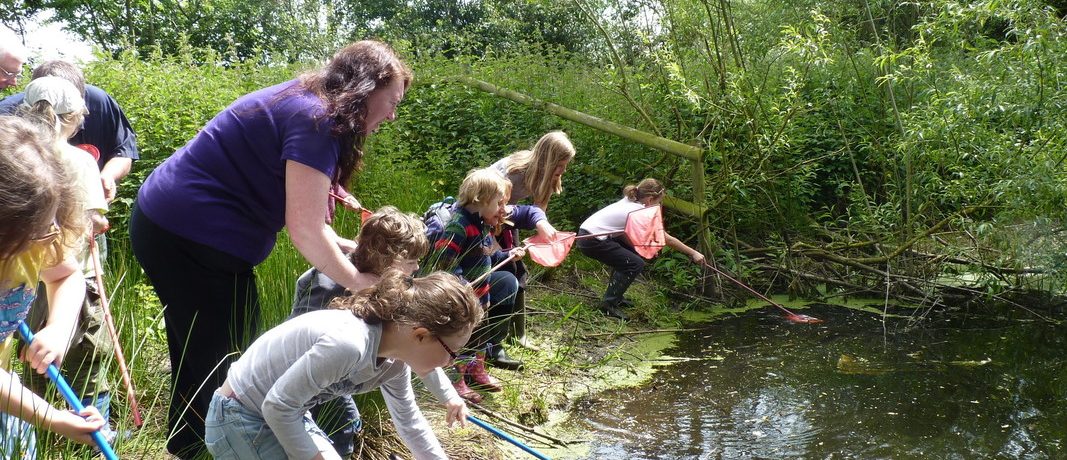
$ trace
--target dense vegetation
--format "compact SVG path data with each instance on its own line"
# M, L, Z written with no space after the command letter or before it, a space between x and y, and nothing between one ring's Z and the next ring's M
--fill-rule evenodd
M402 169L422 178L426 195L411 202L413 211L454 190L464 171L526 146L547 129L562 128L571 133L580 152L576 168L565 177L566 193L551 212L567 228L616 194L621 183L650 175L666 180L675 196L708 206L704 219L719 262L747 274L757 271L795 294L812 295L816 284L827 283L848 290L882 292L939 305L954 297L1061 286L1063 204L1065 200L1065 39L1063 5L1039 1L931 2L741 2L703 0L623 3L469 2L448 6L427 0L403 7L365 2L324 16L345 19L334 28L356 38L372 33L396 44L409 56L419 81L402 106L399 120L377 135L371 150L391 165L385 175ZM292 77L307 56L326 56L340 40L262 43L236 34L228 41L196 36L201 27L154 24L161 38L117 29L99 44L117 55L91 64L90 79L114 93L134 119L146 157L125 190L130 193L151 167L188 139L214 112L248 90ZM454 82L456 75L466 75L546 101L704 149L705 196L695 198L687 161ZM669 216L674 231L695 243L701 223L682 214ZM361 192L383 203L398 198L375 189L382 184L365 175L360 181ZM932 282L954 272L967 274L968 291ZM283 37L318 29L306 23L290 32L252 28L265 37ZM237 7L218 1L217 12L237 15ZM693 276L675 276L677 282L693 282ZM659 264L679 264L668 257Z
M0 7L0 21L17 27L31 13L48 10L102 50L100 58L87 66L88 79L119 99L138 133L143 158L125 183L112 217L118 236L139 182L218 111L243 93L293 77L349 40L372 36L390 41L406 55L418 78L393 121L372 138L368 168L356 181L356 192L371 208L390 203L414 212L456 189L465 172L528 146L547 130L561 128L570 134L580 153L549 213L558 227L572 229L593 210L617 197L621 184L649 176L665 180L674 196L708 207L700 220L676 211L666 215L671 232L694 244L705 227L716 261L755 284L804 296L874 294L941 309L977 298L1016 309L1021 294L1059 294L1064 284L1067 172L1067 3L1052 0L896 1L795 0L790 2L707 0L441 1L242 2L209 0L153 0L109 1L17 0ZM693 196L692 162L461 84L460 74L698 148L704 152L704 196ZM670 252L656 262L656 272L678 288L691 288L703 279L698 270ZM131 304L151 304L151 293L134 268L117 266L112 275L136 286L123 293ZM264 275L264 302L280 311L287 307L292 279ZM294 274L305 266L287 247L270 260L267 273ZM158 317L140 330L158 331Z

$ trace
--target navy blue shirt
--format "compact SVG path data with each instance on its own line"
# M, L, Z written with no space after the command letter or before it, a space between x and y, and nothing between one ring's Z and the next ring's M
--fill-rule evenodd
M102 169L105 163L116 156L135 160L139 159L136 138L129 121L116 101L100 88L87 84L85 98L89 114L85 120L83 128L68 141L73 145L84 144L94 145L100 152L98 167ZM21 92L0 100L0 114L14 114L24 99L24 93Z

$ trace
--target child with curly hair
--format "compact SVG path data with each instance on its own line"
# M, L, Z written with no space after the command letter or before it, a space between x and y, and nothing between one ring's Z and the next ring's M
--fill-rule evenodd
M472 289L447 273L435 273L415 279L395 269L388 270L377 285L333 302L336 309L313 311L284 322L260 336L229 369L225 383L214 393L205 422L207 449L217 459L280 459L287 458L340 459L327 437L310 417L309 408L335 397L369 392L380 388L399 435L417 459L447 459L437 439L417 405L411 383L411 372L423 376L454 361L454 350L463 348L483 314Z

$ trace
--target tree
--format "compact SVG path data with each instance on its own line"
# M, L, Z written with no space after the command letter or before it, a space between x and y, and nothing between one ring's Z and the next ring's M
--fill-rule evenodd
M54 20L64 23L75 33L113 54L129 49L157 48L164 54L175 54L184 46L211 49L232 59L293 62L327 56L347 41L374 37L405 44L415 53L480 54L489 49L515 51L523 43L538 43L570 51L579 50L589 42L590 35L577 19L579 14L573 3L547 0L487 0L483 1L419 0L408 2L377 0L290 0L284 1L196 0L16 0L11 4L0 7L0 22L18 27L30 15L47 10L54 13Z

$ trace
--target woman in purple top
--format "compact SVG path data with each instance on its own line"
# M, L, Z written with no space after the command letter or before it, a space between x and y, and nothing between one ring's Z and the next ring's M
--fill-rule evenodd
M211 397L211 390L221 385L234 351L243 349L254 336L260 316L254 267L268 257L282 228L287 228L294 245L310 264L353 292L376 283L377 277L359 272L342 252L352 247L352 242L338 237L326 223L329 189L346 184L361 164L363 141L385 121L395 119L395 111L412 79L412 73L387 44L361 40L342 49L323 68L293 80L245 95L214 117L193 139L152 172L140 190L129 222L133 249L164 306L171 366L172 397L169 413L168 451L182 458L194 458L203 452L204 419Z

